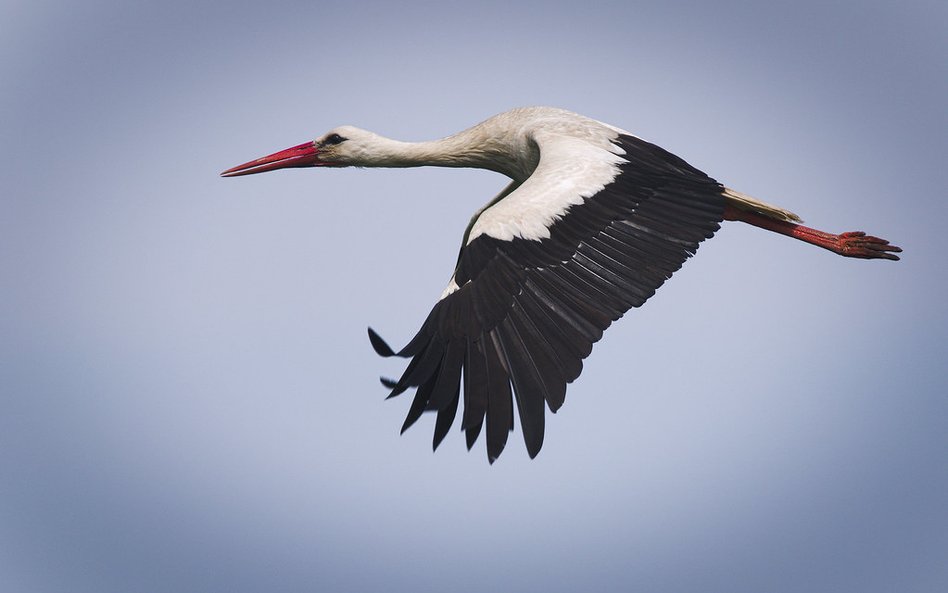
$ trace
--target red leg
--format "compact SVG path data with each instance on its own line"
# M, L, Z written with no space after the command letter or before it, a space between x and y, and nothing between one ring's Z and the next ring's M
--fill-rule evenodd
M888 241L872 236L868 236L863 232L845 232L837 235L817 230L801 225L777 220L726 205L724 213L724 220L744 222L768 230L792 237L829 250L842 256L868 259L879 258L899 261L899 256L893 254L903 251L898 246L890 245Z

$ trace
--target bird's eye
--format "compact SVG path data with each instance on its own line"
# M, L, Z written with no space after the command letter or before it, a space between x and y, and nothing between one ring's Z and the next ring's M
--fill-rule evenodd
M334 133L326 137L322 143L324 145L333 145L340 144L347 139L338 134Z

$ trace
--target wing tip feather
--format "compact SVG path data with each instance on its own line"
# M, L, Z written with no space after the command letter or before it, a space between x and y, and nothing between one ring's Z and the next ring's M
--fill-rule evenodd
M370 327L368 327L368 336L371 344L374 350L379 356L386 357L391 357L395 355L394 350Z

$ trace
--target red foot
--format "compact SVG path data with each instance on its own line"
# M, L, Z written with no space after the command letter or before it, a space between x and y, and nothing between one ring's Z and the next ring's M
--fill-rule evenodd
M879 258L899 261L899 256L893 254L903 251L899 247L890 245L888 241L873 236L869 236L859 230L855 232L844 232L837 236L837 246L831 250L843 256L870 259Z

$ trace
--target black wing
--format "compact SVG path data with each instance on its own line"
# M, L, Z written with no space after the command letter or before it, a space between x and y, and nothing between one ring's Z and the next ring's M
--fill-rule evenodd
M463 393L464 405L462 427L470 450L486 423L488 457L491 463L501 454L514 423L512 397L516 399L524 439L531 459L541 450L544 434L544 403L555 413L564 402L567 385L581 375L582 363L606 328L632 307L640 306L719 228L724 208L723 186L664 149L634 137L622 135L615 141L625 152L621 170L612 183L552 224L549 238L538 241L522 239L504 240L481 234L462 249L455 277L460 288L437 303L414 338L396 354L370 327L368 336L379 355L412 358L399 381L382 381L392 389L391 398L410 388L418 388L402 429L402 433L426 411L437 411L433 445L436 449L452 425Z

